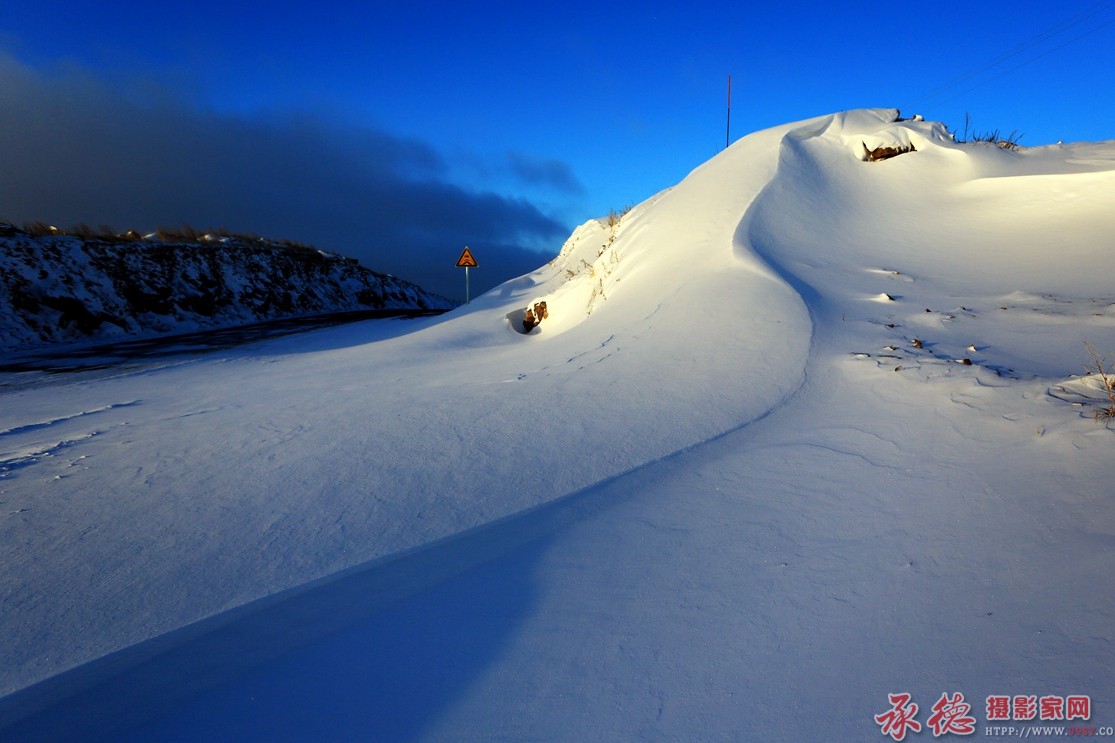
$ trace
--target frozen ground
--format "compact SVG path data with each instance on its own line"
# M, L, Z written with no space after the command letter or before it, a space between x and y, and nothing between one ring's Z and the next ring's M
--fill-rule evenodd
M15 385L0 397L0 511L4 545L0 728L32 740L103 734L130 740L819 740L880 739L889 693L912 693L926 738L933 702L960 691L982 729L989 695L1090 696L1090 724L1115 725L1115 499L1111 495L1113 431L1092 417L1104 397L1094 378L1082 379L1085 341L1115 351L1115 143L1073 144L1013 151L953 143L939 124L895 120L893 111L854 111L754 133L613 224L593 220L577 230L552 263L438 319L354 324L204 357ZM551 316L528 336L514 329L525 305L545 299ZM880 162L862 162L863 147L913 145L916 151Z

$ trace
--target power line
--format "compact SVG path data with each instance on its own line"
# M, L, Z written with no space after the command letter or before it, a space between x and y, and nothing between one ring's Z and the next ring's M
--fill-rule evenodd
M1031 63L1050 55L1075 42L1102 29L1115 24L1115 18L1103 24L1067 41L1062 44L1039 55L1023 62L991 78L969 88L962 92L949 97L938 102L938 105L948 102L980 88L993 82Z
M1108 0L1094 5L1063 22L1045 31L1000 55L992 60L966 73L943 84L903 106L905 108L933 98L997 66L1074 27L1115 6L1115 2ZM1078 36L1048 51L1019 64L1012 68L961 93L939 102L946 102L998 79L1022 67L1046 56L1114 23L1113 19Z
M932 98L939 93L943 92L990 69L1011 58L1018 55L1108 9L1115 3L1109 1L1098 3L1081 12L1064 22L1045 31L1000 55L988 62L972 70L939 86L911 102L911 105Z

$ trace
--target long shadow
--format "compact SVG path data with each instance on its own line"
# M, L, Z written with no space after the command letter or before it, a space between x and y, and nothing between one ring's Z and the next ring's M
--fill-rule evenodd
M111 737L114 743L128 743L205 741L209 743L335 741L411 741L419 738L494 659L525 617L529 616L537 595L533 580L536 562L550 540L541 539L404 600L357 625L282 656L183 703L138 728Z
M433 719L494 656L518 623L529 614L533 601L532 569L547 537L570 523L594 515L615 502L603 482L556 501L388 559L379 560L255 602L117 652L0 699L0 740L26 741L165 740L244 740L326 740L331 739L408 740ZM262 693L246 700L237 690L262 688ZM147 724L160 729L154 738L142 729ZM300 656L296 651L313 643L320 644ZM204 695L199 705L188 700Z

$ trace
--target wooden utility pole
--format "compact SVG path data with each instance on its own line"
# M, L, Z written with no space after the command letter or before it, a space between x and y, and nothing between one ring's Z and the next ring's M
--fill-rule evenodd
M731 108L731 75L728 75L727 100L727 119L726 140L725 149L730 145L730 130Z

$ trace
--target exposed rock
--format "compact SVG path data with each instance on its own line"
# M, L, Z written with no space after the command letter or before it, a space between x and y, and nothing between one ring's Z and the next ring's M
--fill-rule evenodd
M524 332L529 333L532 329L540 324L542 320L548 317L548 311L546 301L541 301L534 304L533 307L527 307L523 321Z
M898 155L916 151L916 148L911 144L902 146L888 147L878 147L874 149L869 149L866 143L862 143L865 153L864 161L871 162L892 158Z

